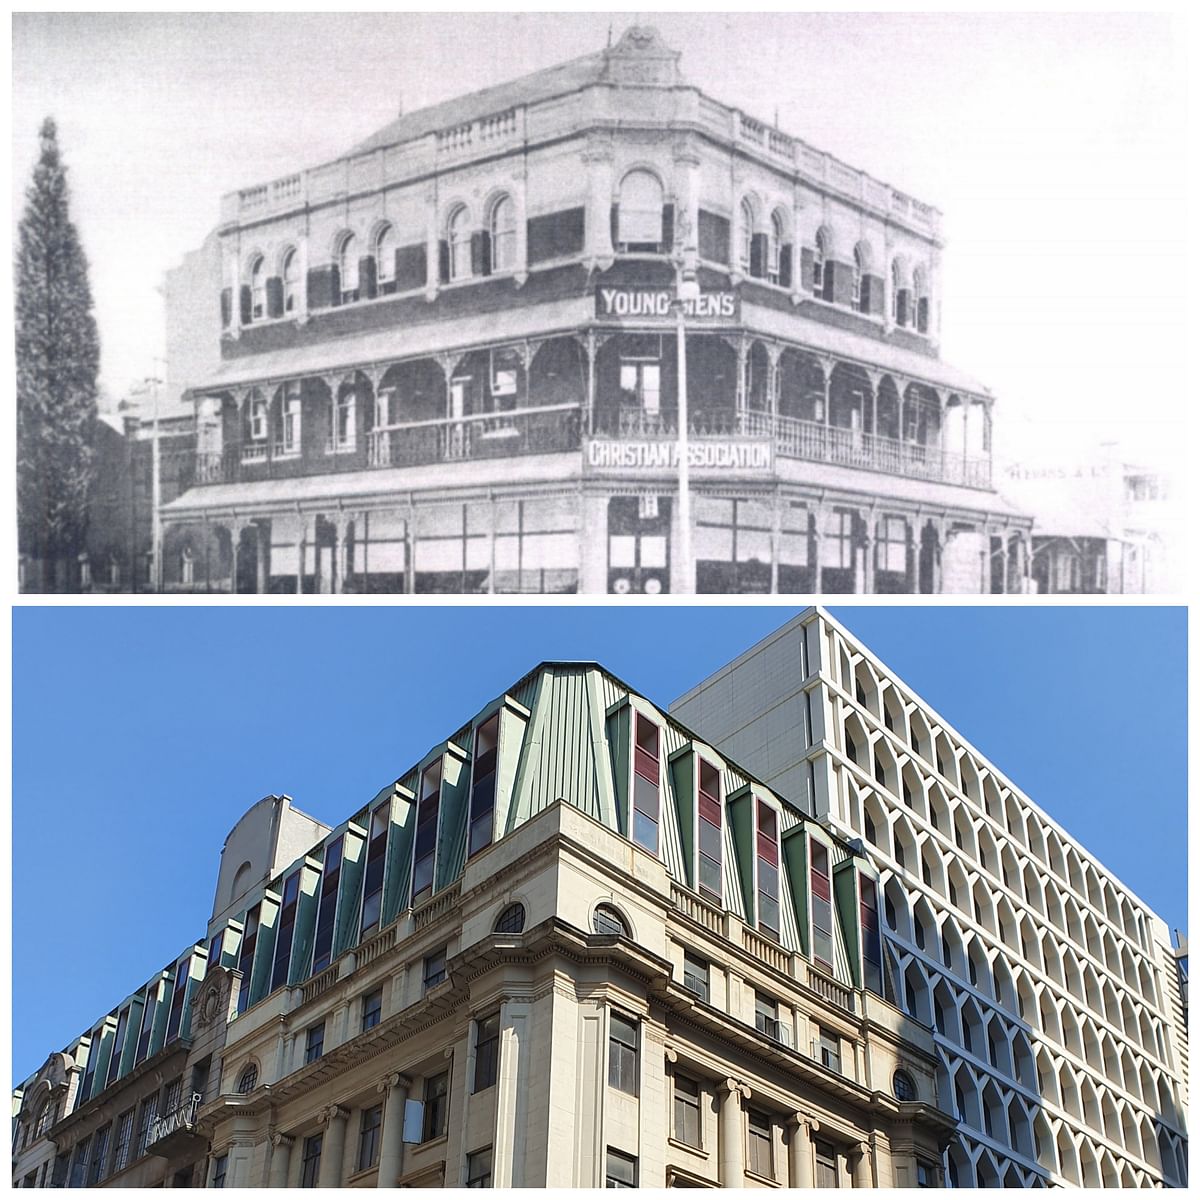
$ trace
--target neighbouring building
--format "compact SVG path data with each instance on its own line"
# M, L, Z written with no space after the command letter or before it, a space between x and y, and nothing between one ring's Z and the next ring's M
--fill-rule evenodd
M1102 594L1179 592L1182 557L1179 553L1177 501L1169 473L1124 461L1117 447L1109 445L1075 462L1028 462L1006 468L1001 490L1032 515L1035 523L1032 540L1032 582L1036 592Z
M939 211L685 82L675 52L651 28L633 27L606 50L401 117L336 160L224 196L218 230L167 287L172 376L196 406L195 484L165 505L165 588L275 592L1022 592L1029 576L1031 521L995 491L992 475L993 398L984 386L939 357L941 242ZM679 268L696 271L701 296L685 312L693 573L681 567L677 478L678 358L672 303Z
M948 1100L961 1125L946 1158L947 1180L955 1186L1186 1186L1188 1065L1185 951L1173 949L1167 926L1052 817L1026 796L831 616L811 608L676 702L671 711L839 837L857 841L880 876L885 950L885 995L932 1029L938 1055L938 1096ZM1096 819L1110 819L1122 800L1097 796ZM1094 746L1063 746L1063 754L1093 754Z
M257 803L228 835L206 936L14 1092L14 1183L30 1186L938 1186L955 1119L947 1112L931 1026L886 999L879 881L860 840L839 837L595 664L544 663L484 708L340 825L329 829L274 796Z

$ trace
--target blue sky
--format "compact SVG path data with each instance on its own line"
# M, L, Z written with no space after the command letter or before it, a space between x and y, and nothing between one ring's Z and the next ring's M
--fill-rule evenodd
M264 795L287 792L302 809L331 824L340 822L541 659L595 659L662 706L793 616L795 608L735 606L620 608L436 608L15 608L13 629L14 1081L24 1078L205 932L223 839L243 811ZM1182 608L922 607L833 608L834 614L906 682L1171 924L1186 924L1186 617Z

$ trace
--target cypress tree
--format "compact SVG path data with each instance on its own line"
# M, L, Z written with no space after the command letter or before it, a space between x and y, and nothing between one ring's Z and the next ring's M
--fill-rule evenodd
M41 153L27 192L25 210L19 227L16 273L16 318L18 537L20 550L43 565L45 590L70 590L75 574L69 565L85 547L88 497L96 419L99 342L85 257L69 215L66 172L60 158L55 122L48 117L40 127Z

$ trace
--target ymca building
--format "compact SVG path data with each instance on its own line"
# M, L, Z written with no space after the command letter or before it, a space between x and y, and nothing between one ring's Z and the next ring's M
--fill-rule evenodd
M938 211L686 83L676 53L652 29L632 27L613 46L524 78L402 116L339 159L225 196L217 230L168 283L169 358L189 363L171 374L197 411L191 486L163 507L165 588L252 592L1018 592L1028 587L1031 521L993 489L993 398L984 386L939 357L941 235ZM700 294L684 308L693 573L686 573L679 550L677 278L694 269Z

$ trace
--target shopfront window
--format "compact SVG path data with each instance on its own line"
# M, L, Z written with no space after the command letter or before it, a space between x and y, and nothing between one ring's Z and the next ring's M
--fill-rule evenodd
M636 593L655 594L668 592L670 583L669 572L671 499L650 495L637 497L612 497L609 502L609 592L620 594Z
M498 593L572 593L578 590L579 556L578 501L572 497L498 502L495 509L496 525L494 591Z
M696 515L694 550L697 574L696 588L699 593L765 593L771 590L771 540L773 513L768 503L751 500L731 500L697 497L693 502Z

